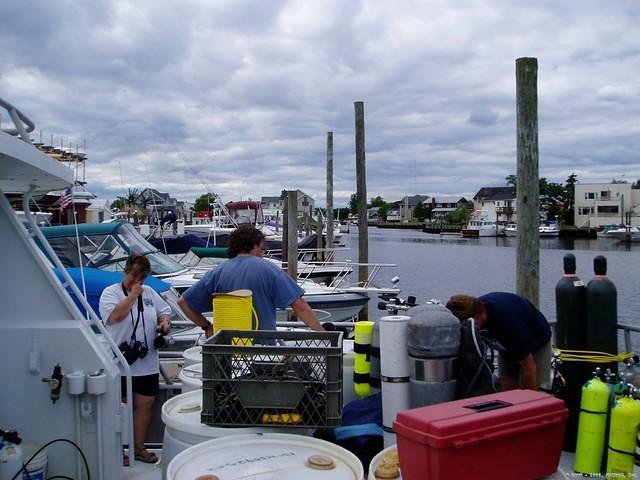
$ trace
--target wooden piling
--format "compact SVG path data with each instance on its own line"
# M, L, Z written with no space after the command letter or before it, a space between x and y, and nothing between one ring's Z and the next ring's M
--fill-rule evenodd
M355 138L356 160L356 172L358 216L359 246L359 263L358 276L359 284L362 285L367 281L368 277L368 238L367 206L365 142L364 107L364 102L358 101L354 103L355 111ZM368 308L365 304L360 313L360 318L368 319Z
M535 306L539 305L539 177L538 130L537 79L538 64L536 58L518 58L516 62L517 129L517 205L518 227L516 246L516 263L517 293L531 301Z
M297 269L298 247L297 234L298 230L297 219L297 209L298 203L296 190L287 191L287 217L288 221L286 233L287 239L287 270L290 277L297 281Z
M333 224L334 220L333 209L333 132L327 132L327 140L326 163L327 176L326 205L326 218L327 222L326 243L326 248L332 248L334 239L333 232Z

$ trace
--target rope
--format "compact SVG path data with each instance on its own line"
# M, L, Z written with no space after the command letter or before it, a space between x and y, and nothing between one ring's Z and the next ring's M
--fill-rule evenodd
M593 351L571 350L554 348L554 354L562 361L578 361L594 363L599 363L622 362L634 356L634 353L629 353L613 354L605 352Z

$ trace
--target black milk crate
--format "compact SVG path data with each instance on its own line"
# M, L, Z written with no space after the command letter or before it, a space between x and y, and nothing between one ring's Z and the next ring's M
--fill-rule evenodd
M342 398L342 332L221 330L208 340L202 347L203 371L203 403L201 422L211 426L226 426L321 427L339 426L341 422Z

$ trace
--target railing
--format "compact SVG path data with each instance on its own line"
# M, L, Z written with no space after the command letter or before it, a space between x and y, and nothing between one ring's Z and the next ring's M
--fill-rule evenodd
M14 136L20 136L22 140L28 143L31 143L29 134L35 129L35 124L24 114L10 103L0 98L0 106L6 109L14 124L15 128L2 129L2 131Z
M632 352L633 348L631 338L632 331L637 333L640 332L640 326L623 323L618 322L617 329L623 332L624 339L625 353ZM555 321L549 321L550 326L554 326L557 322Z

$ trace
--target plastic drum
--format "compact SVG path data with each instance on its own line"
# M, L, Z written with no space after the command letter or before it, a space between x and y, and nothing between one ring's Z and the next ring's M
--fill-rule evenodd
M203 363L198 363L186 366L181 370L178 376L182 384L182 393L185 393L196 390L202 390L202 375Z
M211 440L192 447L175 456L167 470L167 480L192 480L199 478L231 480L235 479L256 478L287 480L364 480L364 471L360 460L352 453L337 445L315 438L289 434L267 434L242 435L229 438Z
M377 454L370 462L368 472L368 480L380 480L383 478L392 478L402 480L402 478L398 462L398 476L392 477L393 468L389 467L384 473L387 475L375 476L376 469L380 467L383 464L396 464L397 454L397 445L395 444L386 448Z
M184 365L185 367L191 365L198 363L202 363L203 359L202 358L202 346L195 346L187 349L183 351Z

